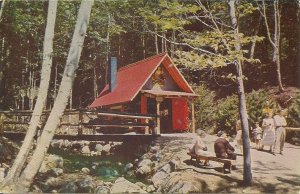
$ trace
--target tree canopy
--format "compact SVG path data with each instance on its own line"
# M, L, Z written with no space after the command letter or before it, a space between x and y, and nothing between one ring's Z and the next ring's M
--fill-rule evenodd
M235 43L233 29L231 28L226 1L221 2L197 0L193 1L173 0L161 0L149 1L131 0L127 1L119 0L103 0L95 2L78 72L76 76L72 97L72 108L83 108L90 104L104 86L107 78L106 71L109 56L114 56L118 57L118 68L161 52L168 52L172 57L189 82L193 84L203 83L221 98L235 93L236 89L233 81L236 77L234 69L230 63L235 57L243 61L245 88L248 91L268 86L277 86L276 67L273 63L273 48L268 40L266 26L262 19L261 9L261 3L241 0L238 5L237 12L239 31L239 41L242 46L240 52L233 49ZM0 60L0 109L32 109L37 96L37 90L42 61L43 40L48 2L44 1L18 1L6 0L3 9L0 26L0 41L1 45ZM297 86L299 71L298 67L299 41L299 13L297 1L279 1L278 8L280 16L280 55L282 82L284 86ZM66 58L80 1L59 1L55 31L52 76L48 98L47 108L51 108L53 104L63 72L63 68ZM274 33L274 12L272 2L266 1L266 11L271 37Z

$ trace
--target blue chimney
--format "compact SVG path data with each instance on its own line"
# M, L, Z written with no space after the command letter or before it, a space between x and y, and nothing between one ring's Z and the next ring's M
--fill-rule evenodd
M116 85L117 68L117 58L115 57L111 57L110 61L109 70L109 89L111 93L114 89Z

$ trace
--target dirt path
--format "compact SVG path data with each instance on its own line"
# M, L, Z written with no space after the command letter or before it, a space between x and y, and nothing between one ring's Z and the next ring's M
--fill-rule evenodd
M255 149L255 145L253 142L251 145L251 160L252 166L253 186L246 189L241 188L243 187L228 188L230 192L240 192L240 191L248 193L263 192L291 192L296 193L300 192L300 146L297 146L286 143L284 148L284 155L276 154L275 156L267 151L259 151ZM233 171L230 177L234 179L242 180L243 166L243 156L238 156L237 160L237 164L238 170ZM208 141L211 148L214 141ZM211 140L214 140L216 137L207 138Z
M300 146L297 146L285 143L284 155L274 155L266 151L259 151L255 149L255 145L254 142L251 146L252 172L253 180L253 185L250 187L243 187L242 183L243 177L243 157L238 155L237 162L237 170L233 170L231 174L222 174L222 164L210 161L211 165L209 168L197 165L189 160L189 156L186 154L186 150L181 153L178 153L186 165L181 165L181 170L193 170L190 172L198 174L195 176L200 178L205 181L206 188L203 191L212 192L222 192L245 193L300 193ZM209 134L203 141L208 145L208 151L214 152L213 145L217 137ZM189 144L185 144L185 148L181 147L182 150L192 146L192 140L190 139ZM183 138L191 138L191 134L187 134L185 135L179 135Z

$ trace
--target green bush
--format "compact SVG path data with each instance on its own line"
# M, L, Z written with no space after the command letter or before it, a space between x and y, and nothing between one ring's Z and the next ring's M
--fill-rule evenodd
M276 110L278 105L277 104L274 100L270 98L268 92L264 90L259 90L257 91L253 91L249 93L246 94L247 104L247 110L250 121L250 123L253 127L255 121L261 122L262 120L265 116L265 114L263 110L267 107L274 110L274 114Z
M216 110L215 93L203 85L199 85L201 86L197 86L193 87L193 88L197 95L200 95L194 100L195 106L195 114L196 126L197 128L201 128L208 132L213 132L216 126Z
M287 120L288 126L293 127L300 127L300 94L298 94L293 100L293 101L288 110L288 115Z
M236 120L237 120L239 114L238 109L238 99L236 95L232 95L218 101L217 112L217 121L216 119L217 125L217 131L220 130L224 130L231 134L232 132L230 131L234 130Z
M237 95L233 95L219 100L215 100L216 94L211 91L201 84L200 86L194 87L195 92L200 96L195 99L195 114L196 124L197 128L202 128L209 133L216 132L220 130L224 130L231 134L235 134L235 124L239 117L239 111L238 109L239 103ZM276 102L271 99L267 91L263 90L258 90L246 94L247 111L248 113L250 124L253 127L254 122L258 121L261 122L264 117L265 113L262 111L267 107L275 110L277 106ZM298 108L296 112L296 109L293 114L297 115L297 113L300 113L300 104L298 104ZM292 117L298 119L300 125L299 117ZM300 98L299 98L297 102L300 103Z
M231 134L235 134L235 124L236 122L239 118L239 112L238 108L239 104L237 95L233 95L218 101L217 116L216 123L217 121L217 130L224 130ZM264 117L264 111L263 113L264 108L268 107L272 109L275 109L276 105L275 101L269 98L269 96L267 92L262 90L257 90L259 91L253 91L249 93L246 94L246 101L247 111L249 118L250 125L253 126L253 123L257 121L261 122Z

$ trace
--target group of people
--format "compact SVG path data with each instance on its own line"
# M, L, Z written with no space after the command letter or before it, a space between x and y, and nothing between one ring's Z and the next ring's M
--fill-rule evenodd
M260 150L264 150L264 146L269 146L269 151L274 154L276 153L283 154L283 151L286 134L285 128L284 128L287 124L286 120L284 116L285 115L285 111L283 110L279 110L275 116L273 118L273 112L274 111L270 110L266 113L266 118L263 119L261 127L260 127L258 122L255 123L256 126L253 130L253 136L256 144L256 148ZM278 150L279 147L279 152Z
M269 151L274 154L275 154L279 146L279 153L283 155L283 150L285 139L286 133L284 128L287 124L286 120L284 116L286 111L280 109L273 118L273 113L270 109L266 114L266 118L263 119L261 127L260 128L259 122L255 122L255 127L252 131L253 138L256 144L256 148L259 150L263 150L265 145L270 147ZM216 157L229 159L236 160L236 155L234 146L227 140L227 134L223 131L219 131L216 135L220 138L217 138L214 143L214 153ZM203 141L206 134L203 130L198 129L196 132L197 138L193 146L190 150L190 152L199 155L210 155L208 151L207 147ZM241 122L239 119L236 124L237 133L236 136L236 144L238 148L242 151L242 133ZM225 164L224 169L231 167ZM203 165L209 165L207 160Z
M235 149L234 148L229 142L227 139L227 133L223 131L219 131L217 134L218 138L216 140L214 144L214 154L219 158L224 158L229 159L236 160L236 154L234 153ZM204 139L206 134L203 130L198 129L196 132L197 136L195 143L191 149L190 148L190 153L193 153L197 155L206 155L210 156L212 154L211 153L207 151L207 147L203 141L203 137ZM224 170L226 171L230 171L230 167L231 166L226 163L224 165ZM209 161L205 161L204 164L205 166L209 166Z

